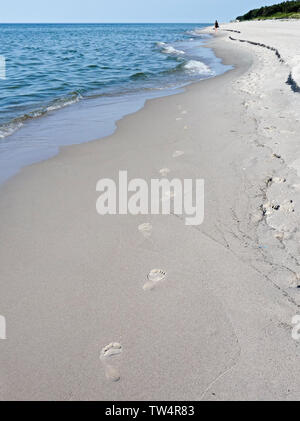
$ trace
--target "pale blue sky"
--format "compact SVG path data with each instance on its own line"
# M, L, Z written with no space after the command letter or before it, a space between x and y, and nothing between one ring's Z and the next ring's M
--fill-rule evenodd
M251 9L276 3L276 0L159 0L47 0L3 0L1 5L0 22L120 22L213 22L216 18L222 21L227 21L246 12Z

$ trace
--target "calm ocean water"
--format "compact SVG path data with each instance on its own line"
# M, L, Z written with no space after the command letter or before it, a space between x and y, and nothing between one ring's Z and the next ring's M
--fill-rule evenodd
M228 69L216 58L211 50L202 46L209 36L199 34L199 30L209 24L9 24L1 24L0 29L0 55L6 58L6 80L0 79L0 182L14 174L22 167L55 154L60 146L89 140L110 134L114 130L115 121L143 106L146 99L172 93L190 82L217 75Z

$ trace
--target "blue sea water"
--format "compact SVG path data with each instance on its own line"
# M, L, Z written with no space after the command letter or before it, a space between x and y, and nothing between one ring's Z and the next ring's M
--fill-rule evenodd
M213 53L210 49L203 47L209 36L199 32L206 24L7 24L0 24L0 55L6 58L6 79L0 79L0 182L11 176L24 166L56 154L60 146L88 141L112 133L118 119L142 107L146 99L174 93L188 83L220 74L228 69Z

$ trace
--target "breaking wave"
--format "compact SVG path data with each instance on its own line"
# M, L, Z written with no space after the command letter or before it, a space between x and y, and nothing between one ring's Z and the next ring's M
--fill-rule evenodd
M158 48L159 48L162 53L167 54L179 55L183 55L186 53L182 50L179 50L170 45L167 44L163 42L159 42L156 44Z
M205 75L213 75L216 73L211 69L204 63L200 61L192 60L189 61L183 65L183 67L186 71L194 74Z

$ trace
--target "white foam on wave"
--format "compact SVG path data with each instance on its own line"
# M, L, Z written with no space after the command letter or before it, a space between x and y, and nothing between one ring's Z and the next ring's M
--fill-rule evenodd
M187 35L198 36L199 36L203 35L202 30L203 29L199 29L195 28L197 29L191 30L186 32Z
M7 124L6 124L0 127L0 139L2 139L13 134L14 132L23 126L23 123L20 121L16 122L14 122Z
M70 99L65 100L61 101L58 101L47 107L47 111L52 111L60 109L78 102L83 97L79 94L76 95L76 96Z
M200 61L192 60L190 60L183 66L185 70L191 73L198 74L209 75L213 75L214 73L214 71L209 68L206 64Z
M185 54L185 52L181 50L178 50L171 46L166 46L162 51L163 53L170 54L181 54L179 55Z
M172 46L167 44L168 43L161 42L157 42L157 46L160 48L162 53L168 54L181 55L185 54L185 52L181 50L178 50Z
M16 118L10 122L0 126L0 140L11 135L23 126L25 121L32 119L41 117L49 112L57 110L73 104L78 102L82 98L80 94L75 94L72 98L55 100L52 104L44 108L37 110Z

